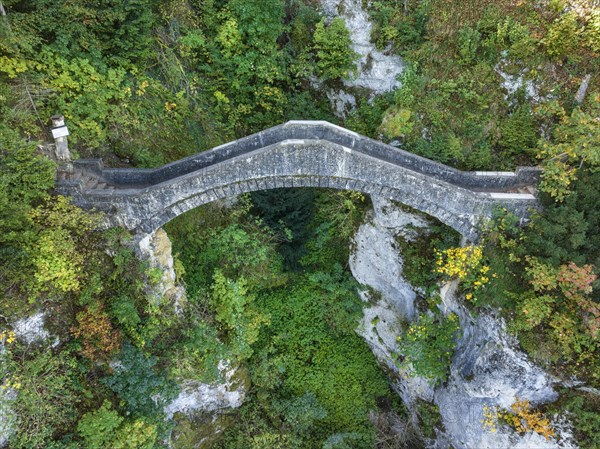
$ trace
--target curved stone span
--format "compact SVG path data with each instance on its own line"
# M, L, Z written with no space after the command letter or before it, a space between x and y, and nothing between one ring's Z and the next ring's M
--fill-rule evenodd
M540 169L523 167L514 172L463 172L370 139L326 122L293 121L155 169L104 169L101 160L77 160L74 172L60 175L57 181L57 191L72 196L79 206L106 212L109 223L142 233L150 233L180 214L206 203L252 191L289 187L319 187L351 190L387 197L434 216L472 240L477 238L480 221L488 219L496 207L505 208L525 219L528 209L537 205L536 197L530 193L517 193L536 185Z

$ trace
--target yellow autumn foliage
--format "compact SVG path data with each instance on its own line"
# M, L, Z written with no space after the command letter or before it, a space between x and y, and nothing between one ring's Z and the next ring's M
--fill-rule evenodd
M555 432L551 425L550 420L541 412L532 408L529 401L516 397L510 411L505 410L501 410L497 407L490 407L484 404L483 411L484 418L481 421L485 429L493 433L497 431L498 421L503 421L519 433L535 432L543 436L549 441L555 434Z
M474 292L489 282L489 278L488 273L490 269L488 265L484 264L483 250L482 246L469 245L463 247L451 248L441 251L436 251L436 264L437 266L436 271L444 275L450 279L458 279L466 290L473 290L465 294L466 299L475 301Z

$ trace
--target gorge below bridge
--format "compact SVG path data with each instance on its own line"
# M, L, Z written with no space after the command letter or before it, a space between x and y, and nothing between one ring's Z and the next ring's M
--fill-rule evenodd
M203 204L248 192L278 188L313 187L353 190L394 200L433 216L456 230L468 240L477 240L482 222L492 217L495 208L504 208L522 218L527 218L529 210L538 205L534 192L541 170L533 167L520 167L514 172L464 172L371 139L327 122L319 121L291 121L155 169L104 168L101 159L76 160L70 170L60 169L57 176L56 188L59 193L73 197L74 203L81 207L105 212L108 226L121 226L139 235L149 234L176 217Z

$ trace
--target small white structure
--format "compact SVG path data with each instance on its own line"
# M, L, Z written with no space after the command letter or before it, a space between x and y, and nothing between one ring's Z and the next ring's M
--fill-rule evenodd
M68 148L68 142L67 137L69 133L68 129L64 121L64 116L60 115L56 115L51 117L52 125L52 135L55 141L55 153L56 157L59 162L71 162L71 157L70 152Z

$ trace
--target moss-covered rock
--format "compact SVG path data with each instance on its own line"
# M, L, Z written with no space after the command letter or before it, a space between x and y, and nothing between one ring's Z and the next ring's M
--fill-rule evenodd
M179 413L174 418L177 424L171 435L171 448L176 449L203 449L212 447L221 437L223 433L232 423L232 417L228 415L207 414L205 413L192 417Z

